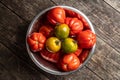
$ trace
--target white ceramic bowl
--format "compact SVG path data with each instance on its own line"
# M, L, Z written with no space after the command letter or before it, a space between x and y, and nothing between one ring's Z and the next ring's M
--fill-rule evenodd
M28 53L33 62L41 69L46 72L51 73L49 74L60 75L66 75L74 72L82 68L89 60L92 56L94 52L96 43L95 45L94 45L92 49L91 49L89 54L87 58L83 63L83 64L79 66L79 68L73 71L65 72L63 72L57 69L55 65L50 63L51 62L49 62L45 60L41 57L39 55L35 54L32 52L31 51L27 43L27 39L28 35L29 35L33 32L39 27L35 26L34 26L36 22L37 22L41 15L45 13L49 10L53 8L58 7L58 6L54 6L49 8L48 8L39 13L32 21L30 25L29 26L26 36L26 45ZM68 6L59 6L60 7L70 10L71 10L79 14L83 17L84 17L86 21L87 21L89 25L91 30L92 30L93 33L95 33L94 29L92 24L85 14L78 10L72 7Z

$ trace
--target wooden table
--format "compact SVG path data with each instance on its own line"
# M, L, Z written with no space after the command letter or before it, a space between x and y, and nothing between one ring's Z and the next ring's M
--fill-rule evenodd
M120 80L120 0L0 0L0 80ZM28 26L32 19L41 11L49 7L53 6L55 5L65 5L74 7L81 11L85 13L92 22L94 26L97 36L97 44L94 56L91 59L82 69L72 74L65 76L56 76L46 73L38 68L30 59L26 50L25 41L25 37Z

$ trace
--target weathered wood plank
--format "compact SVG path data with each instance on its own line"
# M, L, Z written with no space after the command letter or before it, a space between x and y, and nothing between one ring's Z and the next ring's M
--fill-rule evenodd
M91 73L91 71L87 68L84 66L82 69L72 74L59 77L56 78L56 80L103 80L97 76L93 73Z
M1 10L0 17L0 21L1 19L0 23L0 27L1 25L0 30L0 34L1 36L0 41L3 42L8 42L9 44L8 45L11 44L11 45L14 44L14 45L10 47L12 50L12 47L14 51L14 49L21 53L23 54L19 54L16 56L22 57L26 57L24 58L28 59L28 57L26 53L25 52L25 39L24 41L26 32L28 26L24 26L23 23L24 25L24 21L23 21L18 17L12 13L11 12L11 11L7 9L2 5L0 3L0 12ZM24 50L19 50L22 48L24 48ZM5 38L9 38L7 39L5 41ZM8 43L3 43L6 44L7 47L7 44ZM16 41L19 43L14 42ZM4 41L3 39L4 37ZM18 48L17 46L18 44Z
M3 45L0 43L0 80L49 80L49 79L45 77L45 76L34 69L30 67L30 64L29 66L25 63L13 55L12 52Z
M55 5L49 0L20 0L22 1L16 0L4 0L0 2L2 2L2 3L6 5L6 6L12 10L17 14L24 19L28 21L31 21L35 15L36 15L41 11L49 7Z
M118 11L120 12L120 0L103 0L110 5Z
M97 40L97 45L100 45L96 47L95 54L92 58L88 63L86 66L88 67L98 75L105 80L107 79L110 80L110 79L113 80L119 80L120 78L120 63L119 65L120 61L119 57L120 57L119 53L103 41L99 38Z
M45 73L44 73L37 68L33 63L28 56L28 55L25 49L25 36L28 25L26 26L25 27L26 23L13 13L8 9L7 9L2 5L0 3L0 11L2 11L2 13L0 13L1 18L0 27L1 25L0 30L1 33L0 34L1 39L0 37L0 42L4 44L7 47L13 52L12 54L16 56L17 58L18 56L18 59L24 60L24 62L33 68L34 68L39 71L36 72L39 74L41 72L51 79L52 80L57 80L57 79L61 80L66 79L70 79L71 77L71 79L75 78L77 77L75 76L80 74L81 75L83 79L94 78L94 80L99 80L100 78L95 75L94 74L93 72L86 68L85 68L79 72L77 72L74 74L72 74L67 76L61 77L63 76L56 76ZM85 78L85 73L86 73L89 72L88 74L90 74L86 77ZM33 76L33 78L35 77L37 76ZM12 21L16 20L15 21L15 22ZM70 76L69 77L69 78L66 77Z

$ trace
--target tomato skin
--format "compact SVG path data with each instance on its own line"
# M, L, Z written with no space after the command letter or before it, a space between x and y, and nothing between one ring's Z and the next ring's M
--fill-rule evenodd
M67 17L76 17L76 13L70 10L66 9L64 9Z
M49 37L53 34L50 33L53 31L53 28L48 25L42 25L39 30L39 32L41 32L44 36Z
M76 52L73 53L77 56L79 56L81 54L82 50L82 48L78 48L76 51Z
M70 34L73 35L77 34L78 33L83 30L83 23L77 18L71 18L67 17L65 20L65 22L70 28L71 29Z
M82 63L84 62L87 57L88 57L89 53L90 50L88 49L84 49L80 55L79 58Z
M65 18L66 16L65 17L65 12L63 8L57 7L52 9L48 12L48 13L47 17L50 23L54 25L56 25L58 23L64 23Z
M67 54L63 56L64 57L60 59L59 66L61 70L66 71L70 71L74 70L78 68L80 64L79 58L74 54Z
M89 25L85 19L79 14L73 11L65 9L66 15L68 17L75 17L82 21L83 24L85 29L90 29Z
M31 34L27 39L28 45L29 45L31 50L34 52L36 52L41 50L45 47L44 46L46 39L46 37L41 33L39 33L35 32Z
M53 53L48 51L49 50L43 49L45 50L40 51L40 55L46 60L51 62L56 63L59 61L60 56L60 52Z
M55 53L59 51L61 48L61 41L56 37L51 37L47 39L46 42L46 49L51 52Z
M96 35L90 30L87 30L79 32L78 37L77 35L78 44L80 48L92 48L93 46L96 42Z
M89 25L86 20L82 17L81 18L82 23L83 21L84 29L90 29Z

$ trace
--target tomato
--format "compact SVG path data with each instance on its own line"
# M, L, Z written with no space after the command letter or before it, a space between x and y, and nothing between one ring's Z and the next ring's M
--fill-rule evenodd
M45 47L44 46L46 39L46 37L41 33L39 33L35 32L31 34L27 39L28 44L33 52L36 52L41 50Z
M78 48L74 53L77 57L78 56L81 54L82 50L82 48Z
M58 64L60 65L58 66L61 70L66 71L70 71L74 70L78 68L80 64L79 58L74 54L67 54L63 56L60 60Z
M70 32L71 35L74 35L78 33L83 30L83 23L77 18L66 18L65 21L65 23L69 26L71 31ZM70 19L71 19L71 20L70 21Z
M82 19L82 16L79 14L71 10L65 9L66 15L68 17L74 18L72 17L77 18L80 20Z
M40 50L40 54L45 60L55 63L57 63L60 57L60 52L54 53L50 52L45 49L41 51Z
M42 25L39 30L39 32L41 32L44 36L49 37L50 37L53 30L53 28L48 25Z
M66 9L64 9L67 17L76 17L76 13L73 11Z
M68 38L64 39L64 41L62 43L62 48L63 52L68 53L72 53L76 51L78 47L77 43L74 39L70 38Z
M79 14L73 11L66 9L65 8L66 16L69 17L73 17L77 18L82 21L83 24L85 29L90 29L89 25L85 19Z
M65 17L65 12L63 8L59 7L57 7L52 9L48 12L48 13L47 17L50 23L54 25L56 25L56 23L64 23L65 18L66 16Z
M63 39L68 37L69 35L70 30L67 24L59 24L61 25L57 25L55 28L55 33L56 37L60 38L58 39Z
M84 49L80 55L79 58L81 62L84 62L87 57L88 57L89 53L89 49Z
M82 21L85 29L90 29L89 25L86 20L82 17L81 16L81 21Z
M78 34L77 38L78 44L81 48L92 48L93 46L96 42L96 35L90 30L84 30L86 31L82 31Z
M58 38L54 37L51 37L47 39L46 42L46 47L48 51L49 49L49 51L54 53L59 51L61 48L61 42Z

